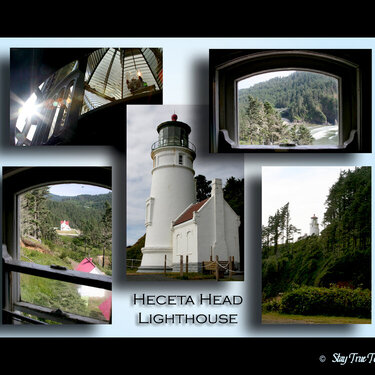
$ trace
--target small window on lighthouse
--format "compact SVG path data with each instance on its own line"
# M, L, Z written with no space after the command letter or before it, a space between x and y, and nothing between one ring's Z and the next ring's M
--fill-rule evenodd
M179 160L178 161L179 165L183 165L183 155L181 154L179 154Z

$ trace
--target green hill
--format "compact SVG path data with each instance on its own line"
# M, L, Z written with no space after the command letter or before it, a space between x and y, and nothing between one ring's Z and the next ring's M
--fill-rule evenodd
M296 71L288 76L281 78L274 78L267 81L259 83L249 88L239 90L239 107L240 117L243 113L243 108L248 107L248 99L249 95L260 100L262 103L269 102L274 108L279 109L281 116L288 119L292 122L297 121L318 124L322 124L326 123L335 124L338 120L338 84L335 78L325 75L316 73L300 71Z
M145 239L146 235L144 234L142 237L137 240L135 244L132 245L127 247L126 254L128 255L126 255L128 259L142 259L142 254L141 249L144 247L145 243Z
M371 289L371 167L361 167L355 169L341 172L339 179L331 188L327 197L324 221L325 227L319 236L314 235L302 238L295 242L280 243L282 232L287 228L291 228L291 223L286 227L282 217L283 211L279 210L274 216L270 217L268 226L263 226L262 269L262 283L263 295L265 299L290 291L299 286L328 287L335 285L353 288Z
M101 220L105 212L106 204L107 201L110 205L112 201L112 193L110 192L106 194L92 195L86 195L86 194L70 197L72 196L62 196L49 194L46 202L46 206L49 211L49 221L53 227L60 227L60 220L69 220L71 228L81 229L88 223L95 226L95 224Z

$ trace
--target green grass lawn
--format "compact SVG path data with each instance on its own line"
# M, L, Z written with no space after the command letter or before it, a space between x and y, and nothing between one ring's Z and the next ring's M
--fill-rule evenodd
M283 314L275 312L262 312L262 324L371 324L371 319L350 317L324 316L309 316L301 315Z

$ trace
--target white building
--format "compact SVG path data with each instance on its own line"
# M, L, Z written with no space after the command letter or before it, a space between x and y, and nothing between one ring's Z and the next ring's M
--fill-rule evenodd
M69 221L63 220L61 221L60 222L60 230L63 231L70 231L71 229L69 225Z
M310 228L310 235L316 234L314 235L319 235L319 229L318 218L317 218L314 213L313 217L311 217Z
M152 178L150 197L146 201L146 237L141 266L138 271L160 271L164 269L165 257L168 270L178 270L180 262L180 256L188 256L189 264L189 271L200 270L202 261L207 261L218 255L220 260L228 260L230 256L234 256L235 264L239 264L239 239L238 228L240 224L239 218L224 199L220 180L215 178L212 182L212 192L210 198L202 202L196 202L196 193L193 164L195 157L195 146L190 143L188 137L191 131L190 126L177 120L177 116L173 115L171 120L158 125L159 140L152 145L151 157L153 161Z
M211 197L203 201L190 205L172 224L173 264L178 266L180 256L188 256L190 269L191 263L198 271L202 262L218 256L220 260L228 260L229 256L234 256L235 262L239 263L239 232L240 218L223 198L222 181L219 179L213 179L212 184Z
M106 295L106 291L103 289L88 286L84 285L80 285L79 287L78 285L78 293L79 293L81 297L103 297ZM104 273L98 269L95 265L92 260L92 258L84 258L78 265L75 269L76 271L87 272L92 274L103 275L104 275Z

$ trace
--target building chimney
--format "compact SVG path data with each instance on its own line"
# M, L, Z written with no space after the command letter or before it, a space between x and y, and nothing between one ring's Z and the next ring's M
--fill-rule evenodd
M217 178L216 178L212 180L211 185L211 196L218 195L223 195L222 184L222 180Z

